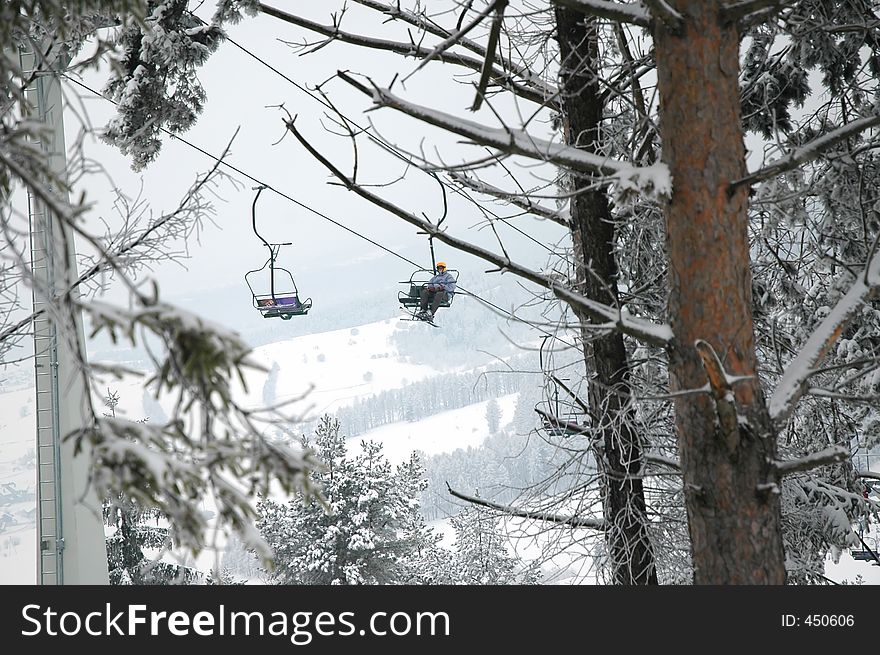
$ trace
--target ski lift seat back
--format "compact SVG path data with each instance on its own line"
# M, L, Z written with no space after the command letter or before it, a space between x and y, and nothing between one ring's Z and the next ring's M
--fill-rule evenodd
M254 302L255 306L261 313L264 318L270 318L279 317L284 320L288 320L293 316L306 314L313 304L311 298L304 301L300 301L299 297L295 294L281 296L277 295L273 297L271 294L254 295Z

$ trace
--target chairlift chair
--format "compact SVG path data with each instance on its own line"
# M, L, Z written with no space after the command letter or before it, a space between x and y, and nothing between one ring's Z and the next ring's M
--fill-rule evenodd
M291 317L307 314L312 305L311 298L301 301L292 275L288 269L276 266L275 264L281 245L291 245L285 242L284 244L267 244L270 249L270 258L258 269L252 270L245 274L245 280L251 292L253 299L253 305L261 314L265 318L280 318L288 321ZM268 266L269 272L268 293L255 290L255 284L260 275ZM260 287L261 291L266 287Z
M251 292L254 306L264 318L280 318L287 321L294 316L305 315L312 306L312 299L301 300L291 272L287 269L276 266L280 248L291 243L270 243L259 234L256 227L256 207L257 201L265 186L259 186L252 207L252 225L254 233L269 250L269 259L258 269L251 270L245 274L245 280ZM268 284L263 281L259 287L260 291L255 290L254 285L260 275L268 266Z
M583 403L575 391L571 389L561 380L554 375L547 373L543 363L545 355L544 350L548 337L544 337L539 352L539 366L544 373L545 381L546 399L536 404L535 411L541 419L543 429L549 436L562 437L567 437L584 433L590 425L590 420ZM564 393L564 397L560 399L560 387Z
M413 273L408 281L401 281L400 284L406 285L405 290L401 290L398 295L398 299L402 307L415 315L420 307L421 297L421 290L435 274L435 273L426 269L419 269ZM448 296L446 300L440 303L439 307L446 308L450 308L455 294L454 292L451 297ZM459 271L455 269L446 269L458 283Z

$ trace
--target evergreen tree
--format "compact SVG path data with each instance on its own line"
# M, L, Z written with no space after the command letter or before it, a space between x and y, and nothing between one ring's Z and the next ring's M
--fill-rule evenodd
M273 362L271 369L264 383L262 394L263 394L263 404L268 407L273 405L276 401L277 389L277 384L280 372L280 367L277 362Z
M490 515L488 511L478 507L467 507L451 520L456 534L454 546L452 577L453 583L475 585L536 584L540 581L540 573L532 568L528 567L523 568L520 560L509 553L506 547L507 540L499 528L498 520Z
M493 396L488 402L486 408L486 415L489 431L492 434L499 432L500 426L501 412L497 402Z
M283 584L393 584L412 580L414 565L407 559L421 556L433 541L419 514L419 492L425 487L421 467L415 457L395 471L382 453L381 445L373 442L362 442L362 453L350 458L337 420L324 415L316 428L313 444L306 439L303 444L314 449L325 468L313 476L327 503L322 505L316 498L296 498L284 506L266 499L260 505L259 531L275 553L274 581Z

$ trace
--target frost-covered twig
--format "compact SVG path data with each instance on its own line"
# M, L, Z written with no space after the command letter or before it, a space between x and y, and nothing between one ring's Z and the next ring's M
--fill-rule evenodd
M525 130L506 127L492 128L404 100L381 88L368 88L340 70L339 77L371 97L377 107L390 107L424 122L467 138L478 144L494 148L501 151L555 164L570 169L590 174L603 176L595 182L616 185L623 190L640 192L649 197L668 197L671 193L671 178L668 167L662 163L639 167L560 143L543 140L528 134Z
M497 266L500 270L512 273L549 290L562 300L578 308L599 323L587 325L588 329L603 331L618 330L652 345L663 346L672 340L672 331L669 326L630 316L625 309L612 307L590 299L564 286L556 279L534 271L507 258L450 235L433 224L407 211L353 182L312 146L296 128L293 120L285 120L286 127L308 151L350 190L392 214L417 227L432 237L457 249L476 256Z
M787 155L777 159L761 169L742 178L731 182L730 189L732 191L743 185L751 185L776 176L793 169L820 156L831 147L872 127L880 125L880 114L874 116L870 116L854 121L829 132L795 149Z
M562 516L547 512L525 510L506 505L496 503L477 497L469 495L453 490L447 482L447 489L452 496L473 504L497 510L508 515L554 523L569 525L573 527L588 528L599 530L606 530L605 521L600 519L582 519L570 516Z
M559 211L553 210L535 203L528 196L509 192L481 181L453 171L446 172L451 179L459 184L479 193L502 199L538 217L545 218L570 229L570 221Z

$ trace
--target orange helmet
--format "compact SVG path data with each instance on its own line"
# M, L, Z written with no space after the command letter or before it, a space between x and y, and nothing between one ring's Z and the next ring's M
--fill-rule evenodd
M436 265L438 269L441 268L446 268L446 263L442 261L436 263L438 264Z

